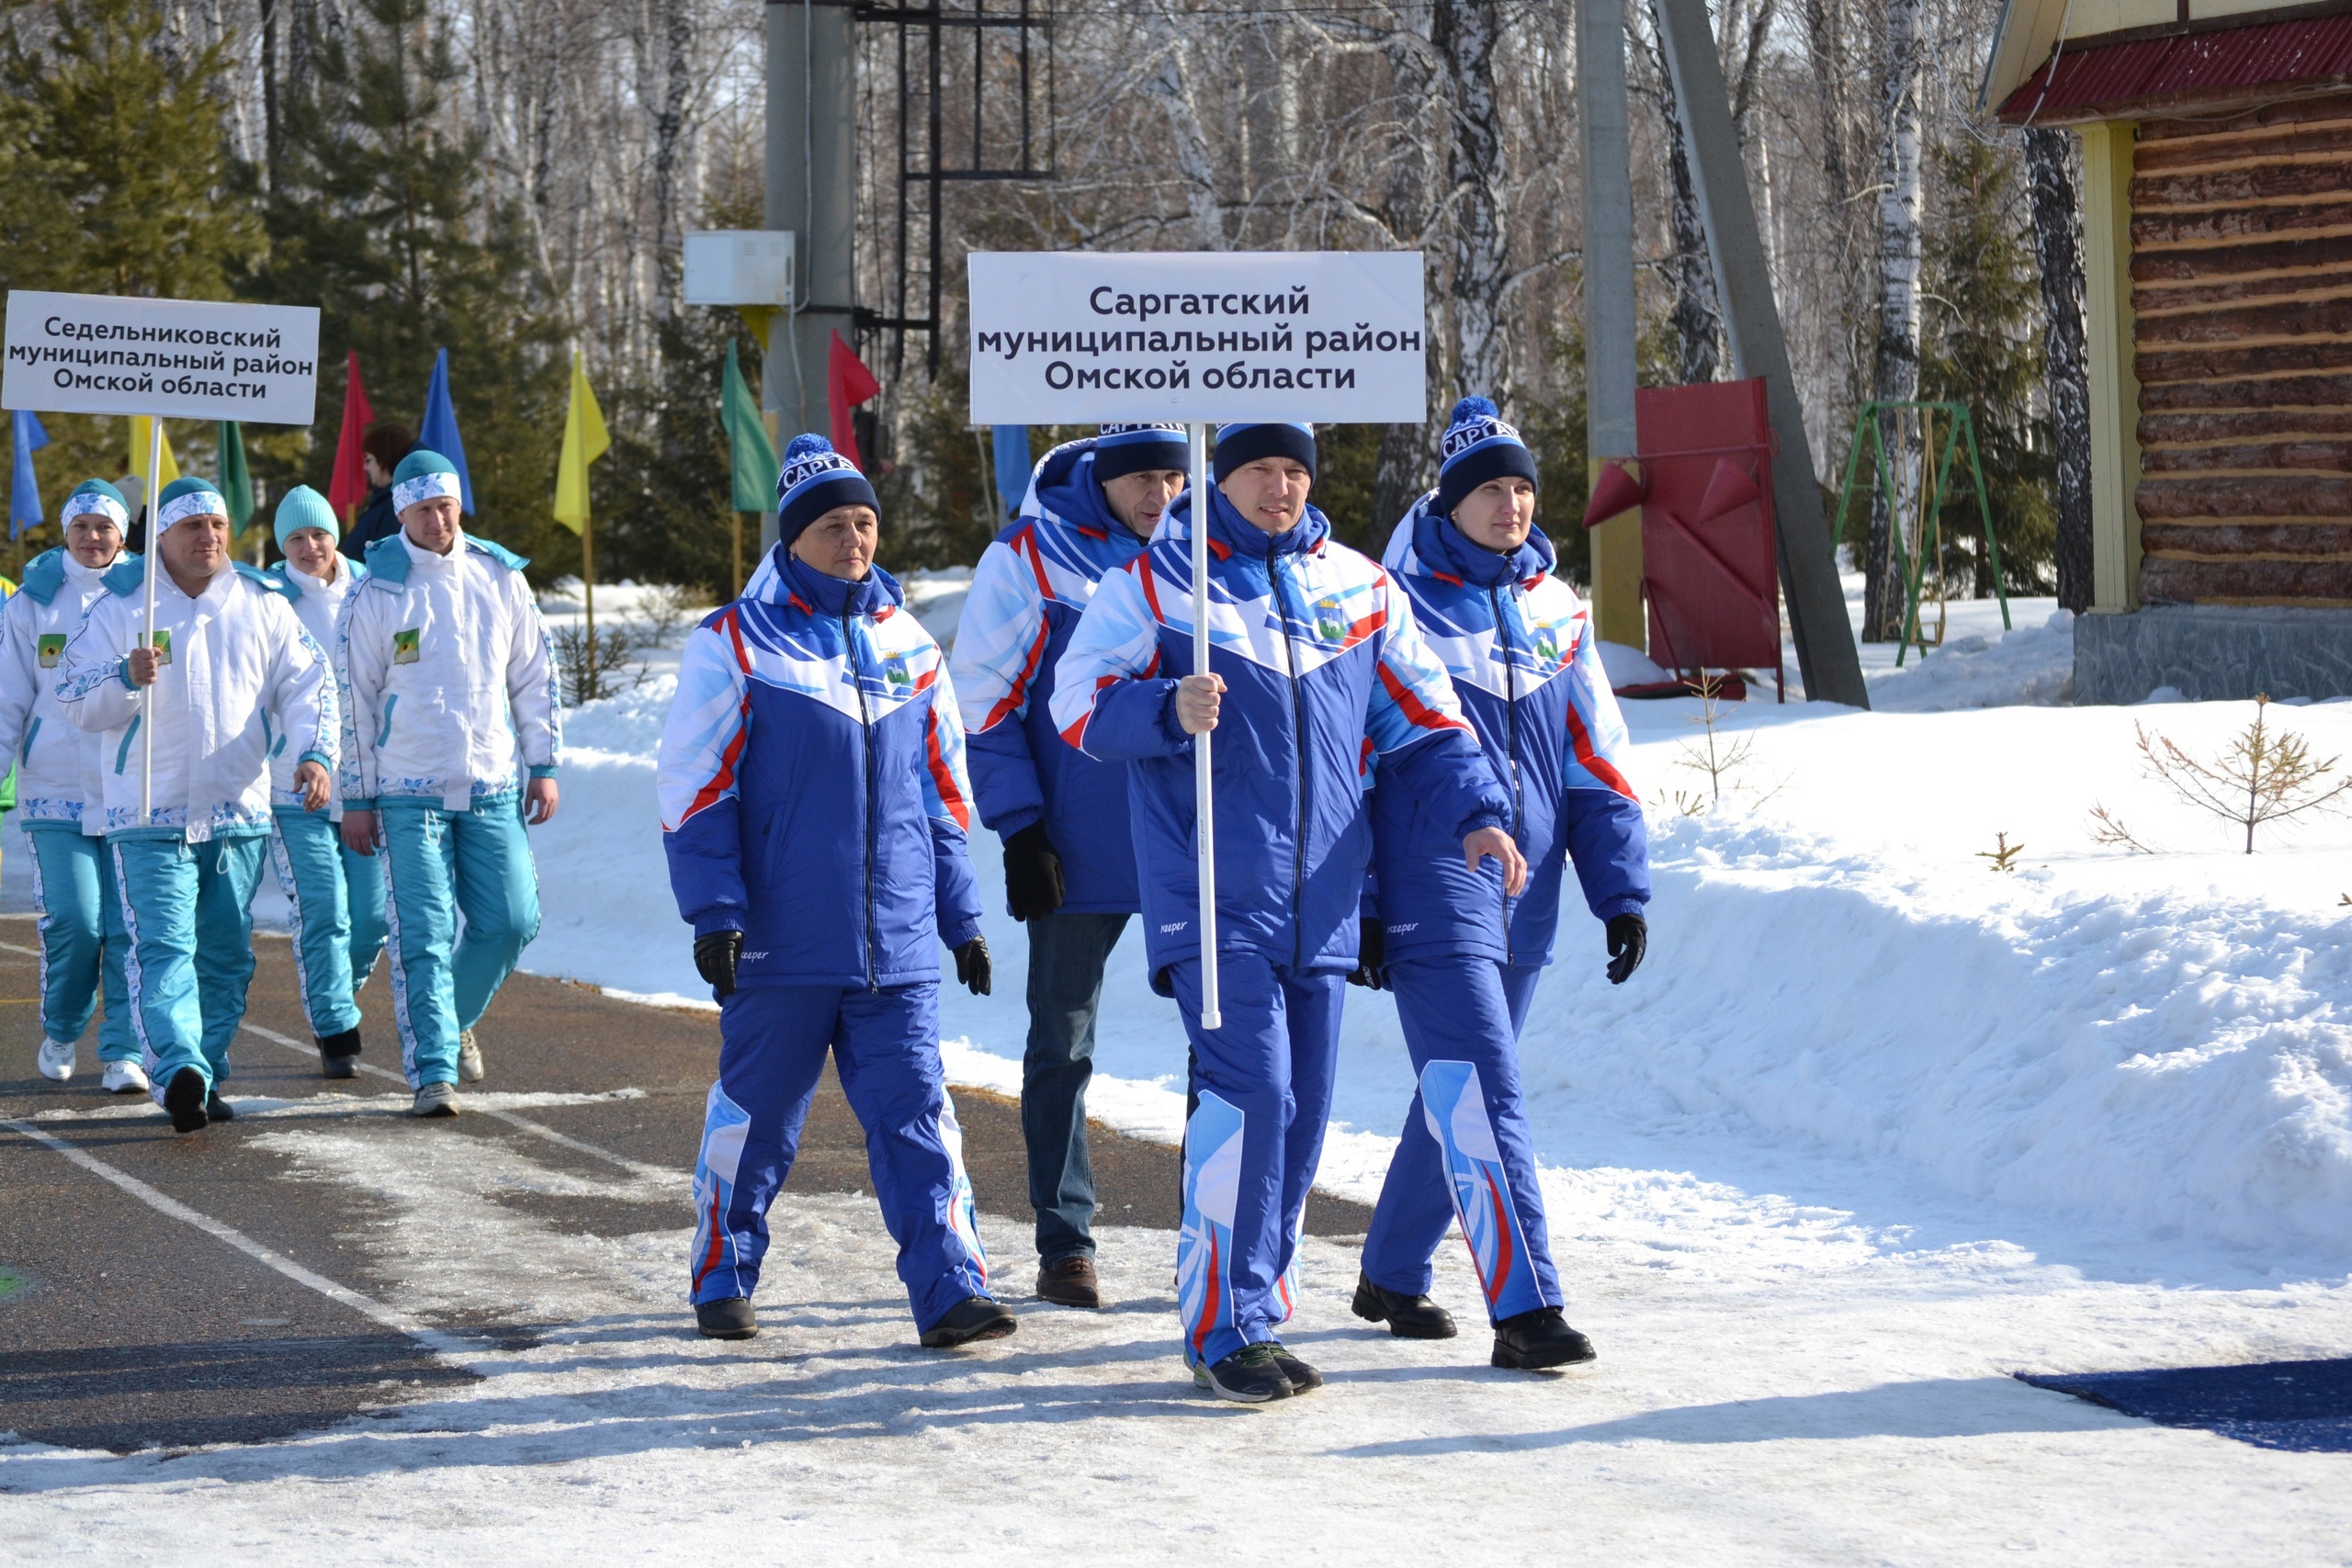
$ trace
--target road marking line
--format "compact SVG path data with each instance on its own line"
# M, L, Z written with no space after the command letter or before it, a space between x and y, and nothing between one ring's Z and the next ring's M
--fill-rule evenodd
M14 1119L0 1119L0 1125L41 1145L112 1184L166 1216L192 1225L243 1252L286 1277L407 1337L438 1357L485 1375L499 1369L480 1364L492 1353L486 1347L423 1325L392 1308L314 1272L228 1224L183 1203L141 1179L40 1129Z

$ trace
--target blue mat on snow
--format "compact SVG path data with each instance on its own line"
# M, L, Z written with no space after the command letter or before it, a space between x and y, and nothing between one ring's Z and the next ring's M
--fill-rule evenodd
M2214 1367L2077 1374L2016 1374L2029 1384L2074 1395L2161 1425L2204 1429L2256 1446L2301 1452L2352 1452L2352 1358Z

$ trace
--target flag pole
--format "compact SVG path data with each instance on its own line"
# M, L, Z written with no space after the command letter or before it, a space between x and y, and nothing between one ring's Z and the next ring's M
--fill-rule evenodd
M1200 1028L1210 1032L1221 1026L1216 944L1216 883L1211 731L1194 735L1199 905L1198 919L1202 968ZM1194 672L1211 673L1208 579L1209 575L1207 472L1207 427L1203 422L1189 423L1192 537L1192 608Z
M741 598L744 580L742 560L743 514L741 511L730 511L733 565L733 598Z
M150 461L146 476L145 494L146 516L142 628L148 646L153 648L156 581L160 560L160 470L164 439L164 420L160 414L151 417ZM141 706L148 722L142 725L143 731L140 826L143 829L152 824L153 757L155 728L154 715L143 711L157 706L155 696L160 685L160 669L155 684L145 688L146 696Z

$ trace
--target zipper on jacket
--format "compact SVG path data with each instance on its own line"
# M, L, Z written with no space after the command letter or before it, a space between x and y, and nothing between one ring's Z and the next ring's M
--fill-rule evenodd
M853 629L853 618L846 605L841 617L854 687L857 692L863 739L863 758L865 806L865 943L869 991L877 989L876 906L875 902L876 814L875 795L875 764L872 718L863 683L863 671Z
M1290 616L1277 570L1279 536L1268 536L1267 569L1278 615L1294 705L1295 769L1297 779L1297 818L1295 837L1293 912L1294 940L1294 966L1303 966L1303 915L1304 851L1308 812L1306 735L1306 718L1295 650L1290 634Z
M1498 586L1489 585L1488 593L1501 647L1506 680L1506 754L1510 768L1512 807L1511 836L1516 843L1523 824L1523 793L1520 761L1517 755L1515 669L1508 626ZM1507 887L1502 896L1502 921L1507 966L1515 955L1512 948L1510 918L1510 897Z

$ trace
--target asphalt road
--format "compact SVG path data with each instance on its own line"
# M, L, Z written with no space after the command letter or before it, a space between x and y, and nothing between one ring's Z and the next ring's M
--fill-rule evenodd
M295 1176L286 1156L256 1143L260 1132L388 1112L336 1091L380 1095L401 1086L382 966L363 998L368 1072L356 1086L322 1081L298 1001L288 942L262 937L245 1032L232 1049L229 1095L299 1102L295 1108L179 1137L142 1097L107 1097L97 1089L94 1032L82 1041L80 1072L65 1086L38 1077L37 937L30 919L0 917L0 1430L30 1441L117 1450L273 1439L388 1407L472 1376L420 1344L438 1330L493 1342L526 1343L548 1326L487 1314L450 1314L411 1324L379 1308L400 1266L370 1251L377 1215L365 1193ZM612 1000L590 987L515 975L479 1031L490 1073L481 1089L590 1094L632 1089L632 1097L408 1123L417 1138L476 1138L595 1179L629 1162L684 1172L694 1162L718 1043L715 1017ZM968 1089L956 1091L967 1159L981 1209L1023 1234L1031 1223L1017 1102ZM1176 1151L1096 1126L1091 1136L1103 1224L1173 1228L1178 1222ZM784 1201L795 1192L863 1193L870 1189L862 1133L830 1072L818 1093ZM499 1191L492 1195L560 1230L616 1237L693 1223L682 1181L673 1201ZM1368 1210L1317 1193L1306 1228L1323 1235L1361 1235ZM1035 1278L1023 1259L998 1258L1002 1292L1018 1302ZM114 1178L76 1162L67 1150L105 1165ZM324 1094L314 1122L299 1104Z

